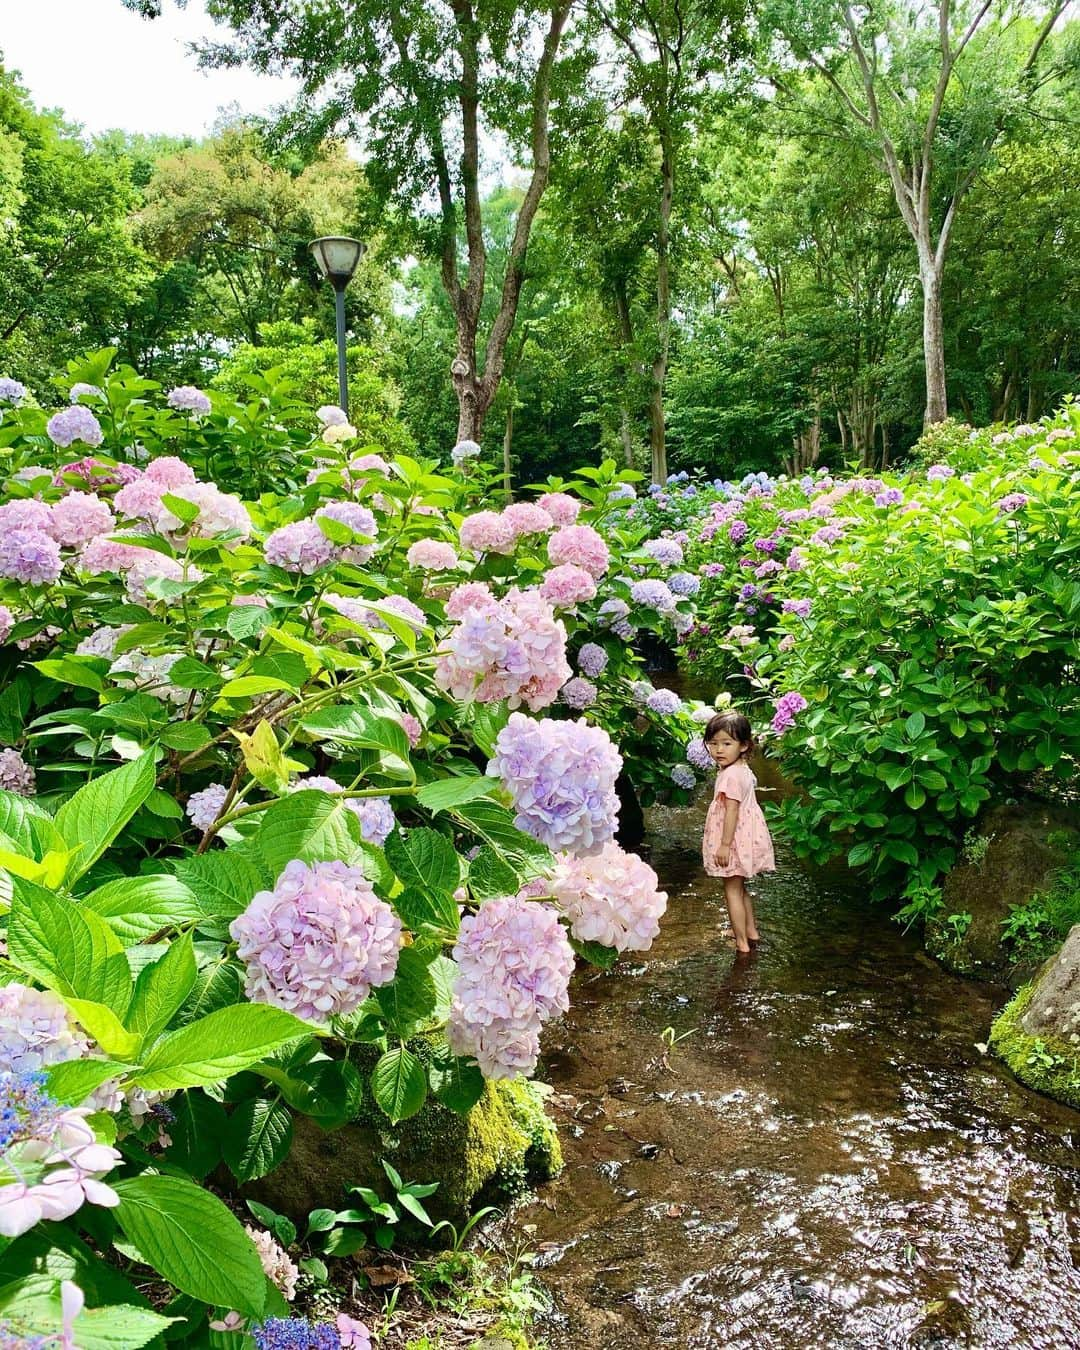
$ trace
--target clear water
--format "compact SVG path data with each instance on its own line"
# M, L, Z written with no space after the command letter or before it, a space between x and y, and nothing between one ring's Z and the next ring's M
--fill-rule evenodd
M808 873L779 849L780 872L757 883L762 948L738 963L728 942L720 885L699 868L702 806L651 813L652 860L671 898L662 934L651 953L613 975L578 974L570 1014L546 1039L546 1069L566 1156L566 1172L510 1220L506 1237L531 1249L558 1308L545 1334L554 1350L645 1350L646 1346L852 1349L927 1346L1062 1348L1080 1346L1080 1115L1027 1091L977 1049L1004 994L949 976L858 893L847 874ZM664 1057L663 1030L687 1035Z

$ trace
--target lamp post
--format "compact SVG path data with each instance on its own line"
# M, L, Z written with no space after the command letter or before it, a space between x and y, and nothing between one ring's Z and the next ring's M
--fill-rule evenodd
M330 282L335 292L336 332L338 363L339 405L348 417L348 393L346 357L344 292L355 271L365 247L361 242L352 238L329 236L315 239L309 245L322 279Z

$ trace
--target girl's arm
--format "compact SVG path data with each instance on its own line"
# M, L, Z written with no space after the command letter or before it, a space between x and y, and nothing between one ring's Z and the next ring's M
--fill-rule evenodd
M731 848L736 830L740 808L739 800L725 797L724 815L720 846L718 852L718 862L721 867L729 866Z

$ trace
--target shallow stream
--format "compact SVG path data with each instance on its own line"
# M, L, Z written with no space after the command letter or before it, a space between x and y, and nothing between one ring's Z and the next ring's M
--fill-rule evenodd
M862 1350L877 1347L934 1346L1063 1350L1080 1344L1080 1116L1024 1089L978 1049L1004 993L949 976L857 892L846 873L806 872L779 847L779 873L756 884L763 943L757 955L735 963L727 937L721 886L699 867L702 806L650 813L651 860L671 898L662 934L646 958L620 962L618 975L578 973L569 1014L547 1039L546 1070L567 1162L565 1173L514 1216L507 1236L531 1250L558 1307L546 1334L554 1350L651 1350L652 1346ZM666 1056L662 1032L670 1026L681 1039Z

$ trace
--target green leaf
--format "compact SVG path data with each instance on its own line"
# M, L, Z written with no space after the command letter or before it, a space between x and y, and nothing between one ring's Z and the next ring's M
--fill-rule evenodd
M493 757L495 748L495 742L499 733L507 724L510 712L504 700L500 703L476 705L472 726L473 739L486 756Z
M236 678L226 682L220 691L220 696L227 699L257 696L272 692L291 691L291 686L285 681L274 677L251 675Z
M925 803L927 799L927 795L924 789L918 783L909 783L904 792L904 803L912 810L919 810Z
M181 1009L176 1020L181 1025L189 1024L215 1011L240 1003L243 984L243 972L238 963L231 960L221 959L200 970L193 991Z
M426 960L415 947L405 947L400 950L396 973L392 982L375 990L375 997L392 1034L405 1038L430 1016L436 1006L436 988Z
M286 1101L296 1110L312 1118L323 1130L331 1131L356 1118L363 1104L364 1096L363 1083L355 1066L344 1060L319 1059L287 1070L274 1063L260 1063L253 1068L279 1088Z
M592 941L582 941L571 938L570 944L576 954L580 956L590 964L605 970L613 968L617 961L619 953L614 949Z
M211 734L202 723L177 722L163 728L159 735L159 741L165 747L184 753L191 753L199 750L210 744L212 739Z
M242 605L234 605L230 610L225 622L226 629L231 637L238 641L261 633L273 623L273 616L269 610L257 605L246 604Z
M360 707L347 705L336 705L311 714L301 720L301 724L305 731L317 739L331 740L344 745L368 748L387 752L408 764L410 752L408 737L399 722Z
M110 1079L124 1076L134 1066L113 1060L83 1059L67 1061L49 1066L47 1071L49 1094L59 1103L67 1105L81 1105L97 1088Z
M489 845L484 845L469 866L468 885L473 897L479 901L498 897L515 895L520 888L521 882L515 869Z
M114 1183L121 1202L112 1212L124 1234L136 1247L144 1259L179 1290L210 1306L234 1308L250 1316L259 1316L265 1304L265 1278L257 1251L238 1220L219 1199L189 1181L170 1176L145 1174Z
M85 1309L79 1314L74 1330L79 1350L137 1350L160 1337L169 1326L182 1322L182 1318L168 1317L150 1310L130 1305L110 1305Z
M264 885L264 876L254 862L235 848L222 851L213 851L179 860L175 865L176 878L196 896L201 915L230 919L235 918L245 910L254 896Z
M418 1199L407 1191L399 1192L397 1197L399 1202L404 1209L420 1222L429 1227L433 1227L433 1221Z
M184 655L169 668L168 681L177 688L196 690L206 690L215 688L222 683L222 678L217 671L205 663L192 657Z
M372 1071L371 1084L373 1095L381 1110L395 1123L414 1115L422 1108L427 1095L427 1082L423 1065L413 1053L403 1046L391 1050L382 1055Z
M76 851L69 869L68 882L73 881L86 872L116 838L155 787L155 764L153 751L147 751L135 759L93 780L81 788L59 808L55 818L56 825L67 846Z
M166 1034L152 1050L134 1081L137 1086L150 1090L166 1090L215 1084L253 1065L280 1046L312 1034L314 1029L288 1012L263 1004L241 1004L218 1010L201 1019Z
M122 1060L132 1060L138 1053L141 1037L125 1029L123 1024L112 1009L103 1004L76 998L66 998L65 1002L78 1022L108 1056Z
M926 726L926 718L923 713L918 712L911 715L906 719L905 726L905 731L909 739L914 740L921 736Z
M360 839L358 818L346 805L344 799L333 798L320 791L302 790L274 803L266 812L256 838L257 849L275 875L280 874L288 862L297 859L309 862L339 860L350 857Z
M416 791L416 798L423 807L435 814L484 796L488 796L499 787L496 779L478 775L467 777L452 777L438 780L425 784Z
M418 935L426 928L431 928L442 934L457 934L460 923L460 912L456 901L450 895L429 893L408 887L393 898L391 903L407 929Z
M48 678L67 685L89 689L100 693L104 687L104 678L91 664L96 658L82 658L73 655L60 658L47 659L30 663L36 669Z
M171 1143L164 1154L168 1161L182 1167L196 1179L202 1179L216 1167L222 1158L222 1144L228 1120L223 1107L200 1091L188 1091L174 1098L170 1104L173 1114L168 1130Z
M506 808L493 801L480 799L454 808L453 814L465 827L485 840L505 862L527 876L534 876L553 865L552 854L548 848L517 828L512 815Z
M163 957L140 971L125 1024L149 1044L164 1030L173 1016L183 1004L195 983L197 972L192 939L188 932L171 941Z
M206 911L191 889L167 873L141 876L120 878L102 885L81 899L80 904L84 911L89 910L101 916L124 945L143 941L156 933L205 917Z
M275 1169L288 1155L293 1133L292 1116L282 1101L254 1098L241 1103L230 1115L223 1145L224 1159L235 1177L242 1183L262 1177Z
M429 1079L432 1091L441 1103L458 1114L465 1115L484 1097L485 1081L478 1065L474 1060L454 1056L448 1052L432 1061L429 1067Z
M426 893L445 896L452 895L460 883L461 871L459 860L452 844L445 836L430 828L409 829L405 836L397 829L387 838L384 848L388 860L403 884Z
M185 525L190 524L197 520L200 513L200 507L195 503L171 493L165 492L161 499L163 506Z
M101 917L22 879L13 878L14 890L8 928L9 953L17 966L60 995L105 1004L122 1018L130 1001L132 981L121 943Z

